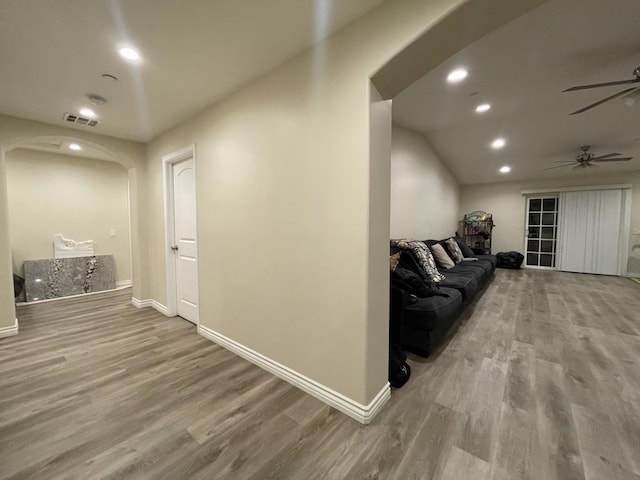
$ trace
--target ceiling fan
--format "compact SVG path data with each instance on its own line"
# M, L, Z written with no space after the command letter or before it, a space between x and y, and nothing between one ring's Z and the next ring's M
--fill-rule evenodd
M635 84L640 83L640 65L632 73L633 77L632 79L587 85L575 86L564 90L563 93L568 92L587 89L620 85ZM580 114L604 103L629 93L635 90L640 90L640 86L638 87L634 86L612 95L592 104L571 113L570 115Z
M581 146L581 153L577 155L573 161L560 161L555 163L563 163L562 165L551 167L542 170L549 170L566 167L573 166L573 169L582 169L592 167L597 167L592 163L624 161L629 161L634 157L620 157L621 153L612 153L596 156L588 150L592 147L588 146Z

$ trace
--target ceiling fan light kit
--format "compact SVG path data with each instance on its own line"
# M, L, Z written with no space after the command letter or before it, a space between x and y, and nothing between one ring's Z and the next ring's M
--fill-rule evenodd
M639 88L634 91L628 94L623 97L623 101L624 105L628 107L632 107L640 103L640 88Z
M591 146L581 146L581 152L576 156L574 161L562 161L557 163L562 163L564 164L543 169L543 171L572 166L575 169L583 169L598 166L593 163L627 161L631 160L634 157L621 157L622 153L610 153L597 156L590 152Z

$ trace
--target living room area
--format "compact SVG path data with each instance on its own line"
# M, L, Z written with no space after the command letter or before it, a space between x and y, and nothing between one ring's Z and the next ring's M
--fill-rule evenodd
M639 62L632 29L639 16L632 2L618 2L614 10L601 2L551 1L491 33L450 58L394 98L391 167L391 339L405 351L411 376L403 378L394 398L423 398L440 413L457 456L478 471L477 478L498 478L496 471L518 478L635 478L640 472L634 453L640 446L640 422L637 362L640 350L640 318L638 311L640 267L640 138L637 131ZM495 227L486 233L487 242L464 242L463 219L471 213L489 214ZM522 254L521 269L489 268L487 255L514 251ZM431 262L419 262L423 254L431 257Z
M636 30L640 11L636 0L616 0L616 9L598 0L353 0L287 0L270 3L251 0L124 2L114 11L115 2L10 6L11 30L33 34L44 57L62 43L75 47L73 75L51 62L24 60L28 42L19 42L5 79L12 89L0 109L0 279L11 278L10 212L29 226L34 222L4 190L5 166L29 158L18 149L55 142L59 150L96 147L120 170L123 228L97 223L103 243L127 239L132 285L120 290L17 306L0 290L0 407L0 478L308 478L543 479L640 479L640 378L637 367L640 349L640 153ZM390 389L387 373L389 338L405 358L411 374L403 387ZM192 319L174 308L178 295L178 259L189 266ZM185 222L170 212L178 178L188 178ZM74 78L51 101L32 102L28 93L43 95L53 89L39 80ZM72 124L61 114L91 107L97 126ZM70 10L79 32L101 32L89 49L74 42ZM499 252L522 253L521 269L500 269ZM175 224L188 225L192 237L176 239ZM85 105L94 89L107 103Z

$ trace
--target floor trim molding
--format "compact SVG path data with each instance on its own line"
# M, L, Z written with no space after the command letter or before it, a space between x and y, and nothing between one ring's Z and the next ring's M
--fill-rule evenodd
M150 307L156 310L166 316L169 316L169 312L167 307L163 305L159 302L155 300L151 299L140 300L132 296L131 303L137 308L146 308Z
M19 330L19 325L17 317L14 322L14 325L8 327L4 327L0 328L0 338L8 337L17 335Z
M361 404L312 379L253 350L225 336L202 325L198 325L198 333L206 338L236 354L254 364L266 370L285 381L297 387L363 424L368 424L390 398L390 387L387 382L371 402L367 405Z
M132 280L122 280L116 282L116 288L122 288L131 287L132 285Z

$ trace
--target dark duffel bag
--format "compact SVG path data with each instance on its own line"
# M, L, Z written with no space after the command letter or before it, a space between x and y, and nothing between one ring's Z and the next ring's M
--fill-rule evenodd
M520 253L515 251L511 251L509 252L501 252L496 255L497 263L496 268L519 269L525 257Z

